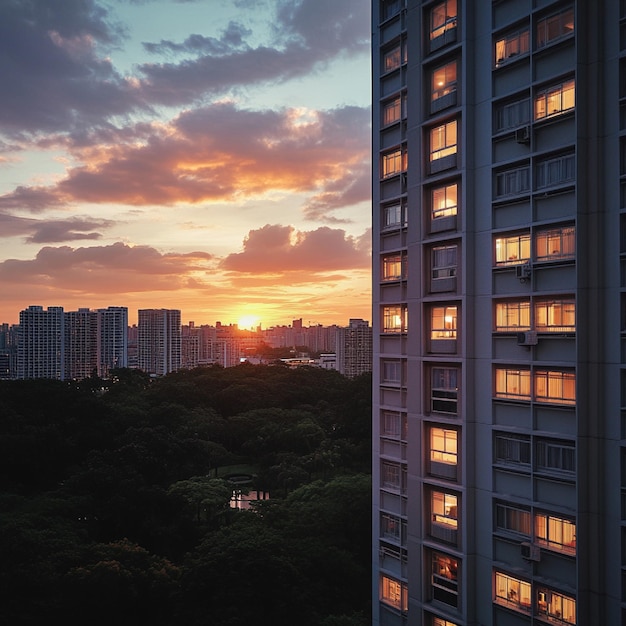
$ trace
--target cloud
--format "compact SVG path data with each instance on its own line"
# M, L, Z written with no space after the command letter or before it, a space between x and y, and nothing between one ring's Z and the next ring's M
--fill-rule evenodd
M244 242L244 252L229 254L220 264L221 269L242 273L257 274L290 275L304 272L310 277L325 273L351 269L362 269L370 266L370 257L357 240L346 234L344 230L321 227L313 231L299 232L290 226L268 225L259 229L250 231ZM320 280L317 276L312 280Z
M93 229L105 229L110 227L115 223L109 220L78 217L78 216L65 220L39 220L0 213L0 238L6 238L18 236L25 236L26 243L48 243L78 240L93 240L102 238L102 234Z
M226 30L224 30L221 38L207 37L197 34L190 35L182 44L176 43L170 40L162 40L158 44L146 42L142 44L145 50L153 54L182 53L205 54L215 56L222 56L245 47L245 38L250 35L252 31L235 22L230 22Z
M76 155L87 160L85 165L68 170L67 177L51 187L20 187L0 198L0 207L7 209L29 209L33 211L76 203L115 203L129 205L173 205L180 202L198 203L219 200L231 200L275 190L313 193L316 197L308 211L308 217L322 219L326 209L334 210L345 202L357 202L367 198L369 192L364 185L363 173L369 166L369 134L363 131L369 124L369 108L349 107L328 111L254 111L237 109L232 103L223 103L183 113L168 126L154 125L152 136L147 136L143 127L141 133L147 139L114 146L76 148Z

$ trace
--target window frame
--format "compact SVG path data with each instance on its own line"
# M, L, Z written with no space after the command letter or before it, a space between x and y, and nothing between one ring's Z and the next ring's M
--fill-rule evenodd
M407 279L406 269L406 254L402 252L395 252L393 253L386 253L382 255L381 262L381 278L382 282L395 282Z
M433 365L430 369L430 380L431 384L430 393L430 410L435 413L440 413L450 415L458 415L460 367L440 365ZM455 410L444 410L444 407L448 407Z
M530 53L530 28L526 26L513 31L511 31L503 35L494 42L494 65L497 69Z
M398 148L385 152L381 156L381 178L384 180L399 175L407 170L408 162L406 149L401 148Z
M380 525L380 538L385 540L394 542L400 545L405 545L406 541L407 523L400 517L391 513L381 512Z
M494 601L497 603L522 613L530 614L532 605L532 590L531 583L509 575L496 569L494 579Z
M457 338L458 326L458 315L459 311L457 305L437 305L430 308L430 336L431 340L448 340Z
M406 305L387 305L382 307L382 334L405 334L408 330L408 318Z
M538 368L533 371L533 394L535 402L565 405L576 405L576 378L575 371L567 370L558 370L543 368Z
M429 434L429 461L448 465L458 467L458 430L441 426L431 426ZM442 441L442 444L437 443L438 439Z
M431 556L431 590L432 598L450 606L457 607L459 600L459 581L458 576L459 566L459 562L456 558L438 551L432 551ZM451 601L444 599L448 597Z
M458 62L456 58L447 62L432 69L430 75L430 102L433 103L457 91L458 79ZM437 78L441 78L441 84L437 83Z
M458 7L457 0L443 0L430 8L428 24L429 32L429 39L431 43L431 51L433 41L445 36L447 32L457 27L458 15ZM453 7L453 11L448 10ZM443 8L443 12L438 11Z
M495 301L494 320L494 332L517 332L531 329L531 312L530 299L518 299L512 300Z
M536 92L533 101L533 117L535 121L540 121L556 117L575 110L575 79L572 78L561 83L547 87Z
M562 594L542 585L538 585L536 589L536 596L537 600L536 609L538 616L546 615L549 621L558 623L576 625L576 599L566 595ZM566 603L571 606L572 613L568 613L568 618L565 618L564 607Z
M536 43L536 49L540 50L575 33L575 15L573 7L569 7L560 11L541 18L537 20L535 29ZM556 24L556 34L550 34L550 28ZM572 25L571 29L567 27L570 21Z
M533 310L534 328L537 332L546 333L574 333L576 330L576 307L575 296L568 297L545 299L544 298L538 299L533 302Z
M531 373L530 368L522 368L514 366L508 367L495 367L494 398L527 401L532 400L531 383Z
M523 165L499 171L495 173L495 187L494 191L496 199L529 193L530 191L530 164Z
M546 512L540 511L535 513L534 520L534 537L537 544L544 548L572 555L576 555L576 523L570 519Z
M447 244L439 246L434 246L431 250L431 281L446 280L452 278L456 278L458 266L458 244ZM437 264L440 260L442 264Z
M446 122L437 125L430 128L428 132L429 140L429 160L431 163L450 156L458 154L458 120L455 118Z
M531 443L530 438L520 435L499 432L494 435L494 463L499 464L517 466L525 469L530 470L532 466Z
M559 227L539 230L535 232L534 241L534 260L537 262L543 262L557 260L566 260L575 258L576 242L576 231L574 225L566 225ZM540 247L545 248L540 253Z
M507 533L511 533L526 538L531 538L533 529L531 511L528 509L510 503L500 502L495 502L495 515L494 522L496 531Z
M459 209L459 186L458 181L453 181L445 184L432 187L429 192L431 221L433 222L458 215Z
M408 612L408 588L407 584L403 582L385 574L381 574L380 591L380 600L385 604L404 612Z
M396 202L382 206L381 213L382 224L381 225L382 231L389 231L401 229L407 227L407 210L406 203L402 202ZM391 217L392 218L397 221L390 222Z
M535 164L535 189L539 190L569 183L575 182L576 178L576 162L574 153L560 155L540 161Z
M495 112L495 124L496 132L511 130L530 123L531 109L531 99L527 96L519 100L505 102L497 105Z
M385 385L401 386L403 381L403 361L400 359L383 359L381 362L381 383Z
M541 439L535 440L534 451L534 457L535 471L574 476L576 472L576 448L575 443L569 441L548 439Z
M522 232L520 233L497 236L494 239L494 248L495 266L509 266L523 264L529 262L531 258L531 237L530 232Z

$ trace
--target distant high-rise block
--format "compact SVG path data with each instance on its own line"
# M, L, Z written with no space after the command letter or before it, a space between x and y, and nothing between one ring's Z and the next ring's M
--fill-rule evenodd
M81 380L90 376L98 370L98 343L97 328L98 316L96 312L86 308L81 308L77 311L65 312L65 377L69 379Z
M372 0L373 184L373 616L375 625L461 626L626 624L626 2L613 0Z
M128 309L124 307L117 307L112 306L97 310L98 326L97 330L98 340L98 372L100 376L106 378L113 369L128 367Z
M138 364L140 369L149 374L162 375L178 370L181 366L181 311L166 309L143 309L138 311Z
M30 379L47 378L61 380L65 380L65 320L63 307L49 307L45 311L42 306L32 305L20 312L19 319L17 361L17 379Z
M344 375L351 378L367 372L372 372L372 329L367 321L355 318L349 320L349 326L344 328L337 328L336 349L336 369Z

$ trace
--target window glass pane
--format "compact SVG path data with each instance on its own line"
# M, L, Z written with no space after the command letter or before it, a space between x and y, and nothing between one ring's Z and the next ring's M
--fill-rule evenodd
M434 70L432 77L431 94L431 100L436 100L447 95L456 90L457 73L456 66L457 68L456 61L454 61Z
M526 262L530 259L530 234L524 233L522 234L499 237L496 238L494 243L495 251L495 257L496 265L515 265Z
M436 219L444 217L457 215L458 205L458 183L453 183L445 186L434 188L431 193L432 219Z
M432 276L433 280L444 279L450 278L456 276L457 256L457 245L445 246L434 248L432 252Z
M400 120L401 116L401 99L399 96L388 102L383 105L383 125L387 125L391 124Z

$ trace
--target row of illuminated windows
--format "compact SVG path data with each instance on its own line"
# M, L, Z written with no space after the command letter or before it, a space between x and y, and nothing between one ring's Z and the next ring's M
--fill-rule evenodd
M494 580L494 599L495 603L516 611L541 617L552 623L576 625L576 599L539 584L534 585L534 591L531 583L496 570Z
M533 111L532 119L538 121L569 112L575 108L575 81L571 79L562 82L537 89L532 101ZM531 99L526 96L518 99L510 100L496 105L494 122L496 131L501 131L518 127L529 123L531 119Z
M535 24L535 45L537 50L541 49L550 44L574 33L574 12L571 7L554 14L540 18ZM523 55L528 53L530 49L530 30L527 26L507 33L496 39L494 47L494 58L495 66L498 67Z
M496 367L495 372L495 397L516 400L533 400L537 402L574 405L576 400L576 386L575 373L571 371L540 369L531 370L527 368L507 367Z
M538 262L572 259L575 257L576 249L575 227L571 225L535 231L532 238L534 245L532 260ZM526 231L521 233L501 235L494 239L495 266L517 265L531 260L531 234Z
M561 298L559 299L548 299L534 300L532 308L532 320L531 316L531 303L529 299L517 300L511 300L495 303L495 332L506 332L535 329L540 332L574 332L576 326L574 298Z
M529 539L535 544L545 548L569 555L576 555L576 525L574 521L558 514L541 511L532 512L529 508L506 503L495 503L495 527L497 531L509 534L514 534Z
M494 443L494 462L500 464L528 471L534 466L536 470L540 471L572 474L576 473L576 447L571 441L544 439L537 439L533 448L531 440L528 436L500 433L495 436ZM534 458L530 455L534 449Z

